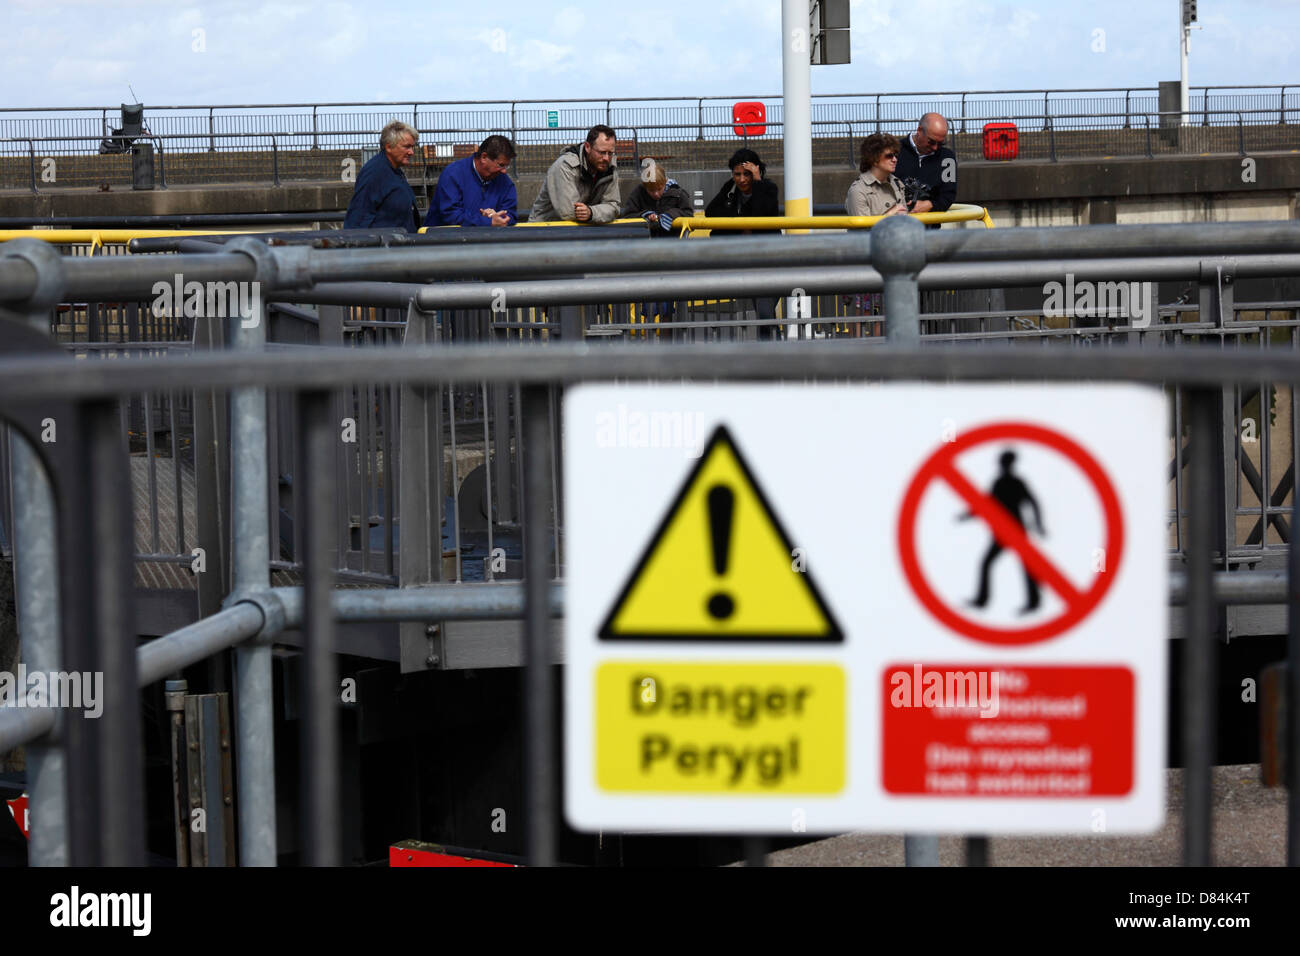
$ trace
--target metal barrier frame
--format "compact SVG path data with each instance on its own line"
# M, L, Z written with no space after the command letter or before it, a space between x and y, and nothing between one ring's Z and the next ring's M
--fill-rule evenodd
M1220 224L930 233L901 215L864 234L739 238L724 245L655 243L635 249L542 242L518 247L510 262L493 263L465 248L341 249L269 248L250 238L233 240L220 252L169 256L66 259L42 242L20 241L0 247L0 330L34 354L0 360L0 410L26 438L52 484L60 551L69 564L55 588L23 586L29 619L49 624L62 612L62 667L105 673L104 720L42 710L0 711L0 749L43 738L66 752L65 781L45 765L33 787L34 805L49 807L66 791L66 822L40 813L42 863L59 862L120 865L142 861L139 780L121 768L139 767L136 688L227 647L238 646L241 862L274 864L274 808L269 715L269 640L300 620L305 634L305 795L312 863L339 861L334 628L342 620L406 620L521 615L526 623L527 671L528 846L532 863L555 862L555 730L546 681L549 618L561 612L562 591L547 581L545 514L557 480L547 435L551 387L577 381L637 379L778 380L791 374L791 352L747 345L659 348L553 343L542 349L498 345L357 350L322 348L310 362L290 363L260 348L256 329L231 354L195 354L185 361L69 363L64 355L42 355L37 329L50 305L71 296L136 295L179 269L196 279L260 281L285 296L317 282L555 272L598 261L609 271L697 270L645 279L565 279L516 283L517 302L591 301L593 283L620 282L602 301L643 298L642 282L725 287L740 260L747 291L789 287L787 270L798 264L848 275L860 286L869 262L884 293L889 335L887 348L861 348L845 342L806 343L797 353L799 376L855 379L1179 382L1189 389L1192 456L1188 496L1188 570L1181 589L1189 607L1183 724L1187 760L1184 859L1191 866L1210 863L1214 623L1225 600L1287 599L1290 609L1288 692L1300 701L1300 549L1292 549L1289 574L1254 578L1241 590L1213 567L1216 405L1225 386L1265 380L1300 383L1300 353L1156 349L1093 352L920 347L919 273L937 268L945 283L1031 282L1071 269L1106 278L1200 275L1206 265L1190 256L1252 255L1259 274L1287 274L1300 268L1300 228L1293 223ZM525 454L524 585L430 585L376 593L332 591L332 522L325 499L332 462L329 392L341 383L380 381L403 386L483 382L522 386ZM126 485L114 423L118 398L141 390L230 389L238 444L234 457L235 575L224 610L130 653ZM299 393L299 437L308 515L303 589L269 589L264 457L267 387ZM1300 865L1300 707L1288 711L1288 860ZM493 293L450 282L421 288L419 307ZM71 442L40 443L37 417L56 408ZM30 546L53 551L53 528L45 525L17 544L18 563L31 568ZM89 469L99 478L88 496L70 495L66 480ZM1104 257L1154 248L1166 255L1127 260ZM23 478L43 484L35 466Z

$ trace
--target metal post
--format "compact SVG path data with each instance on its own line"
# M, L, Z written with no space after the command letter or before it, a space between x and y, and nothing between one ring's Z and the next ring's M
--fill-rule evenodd
M921 335L917 275L925 265L925 230L920 222L910 217L901 215L884 219L871 230L870 245L872 264L883 276L883 306L888 344L905 347L914 347L920 344Z
M94 642L97 668L102 674L102 713L95 721L83 716L72 717L95 725L89 736L98 753L95 768L98 784L99 832L91 837L99 844L99 866L136 866L144 863L144 818L139 695L133 607L133 564L131 480L123 444L118 401L106 400L83 405L92 484L91 554L93 559L91 617L88 637Z
M1293 545L1288 554L1287 596L1287 660L1285 701L1287 724L1283 739L1286 743L1287 795L1287 866L1300 866L1300 546ZM1291 528L1300 528L1300 495L1291 506Z
M883 276L883 303L887 340L891 346L914 347L920 344L919 291L916 277L925 264L925 231L920 222L907 216L898 216L883 220L873 229L874 235L871 240L872 263ZM934 835L904 835L905 860L906 866L938 866L938 837Z
M60 671L60 628L57 518L51 483L35 450L17 430L10 430L14 535L15 600L23 660L30 671L52 673ZM26 756L31 817L28 857L31 866L63 866L68 865L65 757L62 747L48 736L29 745Z
M986 867L990 865L990 838L983 836L970 836L966 838L965 845L966 852L965 863L966 867Z
M173 797L174 834L176 847L176 866L187 868L190 864L190 822L191 816L188 797L188 750L185 723L185 700L189 684L184 680L166 680L164 693L166 710L169 716Z
M278 145L276 136L272 134L270 137L272 147L273 169L273 185L277 187L281 185L280 183L278 165Z
M810 87L811 67L806 39L810 31L808 0L782 0L782 24L783 126L785 215L802 217L811 215L812 180Z
M939 866L938 857L938 835L905 835L904 842L905 866L910 867L935 867Z
M1181 112L1179 125L1187 125L1189 108L1188 67L1188 59L1190 40L1190 24L1184 23L1183 18L1182 6L1180 3L1179 8L1180 42L1180 108Z
M157 148L159 168L159 189L168 189L167 185L165 171L165 158L162 137L154 137Z
M312 110L312 132L313 150L319 150L318 129L318 118L317 116L318 106L313 105Z
M400 436L398 468L398 497L402 519L398 560L399 588L409 588L441 580L441 532L444 507L442 436L443 432L441 387L426 385L403 385L400 389ZM399 629L401 668L404 673L438 667L443 663L438 640L441 632L437 623L431 622L404 622ZM432 344L438 340L438 315L421 311L412 302L408 309L403 344L406 348Z
M209 148L210 153L215 151L215 128L213 112L214 112L214 107L209 107L209 137L210 141Z
M34 141L29 139L29 165L31 188L33 195L40 195L37 186L36 167L34 151Z
M341 863L341 821L339 792L338 685L334 655L336 628L331 601L334 573L332 565L336 546L333 469L336 453L337 423L331 420L332 401L329 392L313 391L300 394L298 431L300 483L303 489L304 595L303 633L304 637L302 749L304 792L304 844L306 861L313 866L335 866Z
M247 866L275 866L277 856L274 758L272 650L268 633L237 647L235 657L236 708L238 743L238 800L241 864ZM233 539L233 597L237 600L243 594L269 589L270 534L267 519L269 500L267 473L267 396L261 388L233 389L230 398L232 479L231 484ZM266 313L264 304L257 313L246 317L231 316L229 332L233 350L259 353L266 343Z
M1190 866L1210 866L1212 835L1211 774L1215 748L1214 653L1213 629L1218 609L1212 585L1212 547L1216 535L1215 518L1223 503L1215 494L1216 413L1221 394L1208 388L1189 390L1190 454L1188 485L1188 597L1183 667L1184 825L1184 864Z
M546 386L529 386L522 389L523 451L525 456L524 513L525 641L526 659L525 684L525 790L527 797L527 854L530 865L547 866L555 864L556 834L554 693L551 681L551 656L548 606L549 566L546 521L550 506L550 440L548 418L549 403Z

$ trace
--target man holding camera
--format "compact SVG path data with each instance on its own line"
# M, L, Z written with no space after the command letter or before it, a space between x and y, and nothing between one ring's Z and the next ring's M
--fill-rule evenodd
M953 150L945 145L948 134L948 123L942 115L930 111L921 117L916 131L902 140L895 175L902 181L914 180L928 189L929 197L919 199L910 212L947 211L957 198L957 162Z

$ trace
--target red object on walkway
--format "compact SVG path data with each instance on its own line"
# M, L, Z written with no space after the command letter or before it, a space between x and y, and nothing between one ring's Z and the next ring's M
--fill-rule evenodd
M21 797L5 801L17 825L24 836L29 838L29 817L28 813L29 799L28 794L23 794Z
M983 128L983 155L986 160L1013 160L1017 158L1018 152L1018 130L1014 123L988 123Z
M757 101L736 102L733 106L733 115L734 131L737 136L746 137L760 137L766 134L764 103Z
M468 851L415 840L405 840L390 846L389 867L512 867L520 864L498 859L488 859L481 856L470 856L465 854L472 852L477 853L481 851Z

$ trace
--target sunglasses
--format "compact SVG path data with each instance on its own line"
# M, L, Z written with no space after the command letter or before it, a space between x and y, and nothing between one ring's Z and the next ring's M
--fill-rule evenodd
M887 152L883 154L883 159L896 159L900 155L896 152Z

